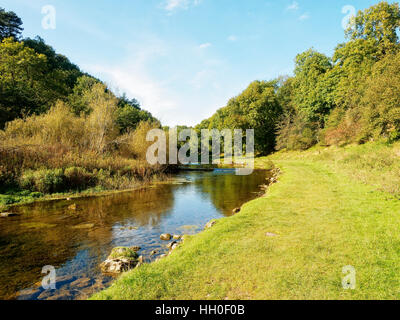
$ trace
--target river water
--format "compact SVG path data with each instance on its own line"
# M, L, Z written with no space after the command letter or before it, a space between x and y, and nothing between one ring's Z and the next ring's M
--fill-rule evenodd
M139 253L148 262L167 252L166 243L160 240L160 234L167 233L181 235L199 233L209 220L231 215L233 209L259 196L269 174L265 171L255 171L251 176L237 176L231 170L216 170L212 172L184 172L177 174L173 183L158 184L141 190L97 197L36 203L13 208L20 216L0 219L0 299L22 299L37 300L60 299L66 300L85 299L94 293L108 286L114 278L102 275L99 265L108 255L115 246L138 246L142 248ZM56 273L56 290L46 290L40 285L44 276L41 269L45 266L54 266ZM76 204L76 210L68 209L72 204ZM155 249L158 254L150 256Z

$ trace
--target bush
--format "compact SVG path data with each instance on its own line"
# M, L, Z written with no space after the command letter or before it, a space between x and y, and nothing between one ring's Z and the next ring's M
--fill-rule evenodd
M5 167L0 165L0 184L1 188L11 186L14 184L14 176L13 172L11 172Z
M66 187L71 190L83 190L96 185L97 183L97 178L91 173L87 171L83 168L77 167L70 167L65 170L64 174Z
M311 122L305 120L304 116L298 113L293 115L289 114L286 115L278 126L277 137L277 144L276 149L279 150L287 149L288 150L305 150L309 148L318 143L318 124Z
M51 193L61 192L65 190L65 177L62 169L57 169L51 170L47 169L43 169L38 171L33 171L29 170L23 173L20 179L20 187L23 189L27 189L29 190L48 194Z

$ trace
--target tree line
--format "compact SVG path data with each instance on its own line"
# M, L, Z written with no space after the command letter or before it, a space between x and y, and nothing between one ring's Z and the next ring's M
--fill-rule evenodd
M347 41L337 46L332 57L310 49L296 56L294 74L269 81L255 81L239 95L231 99L226 106L218 110L212 117L201 122L196 128L239 129L254 128L256 133L256 151L260 154L267 154L276 150L305 150L317 144L326 145L343 145L351 143L363 143L376 140L394 141L400 139L400 46L399 41L400 13L399 4L383 1L365 10L360 11L352 19L345 33Z

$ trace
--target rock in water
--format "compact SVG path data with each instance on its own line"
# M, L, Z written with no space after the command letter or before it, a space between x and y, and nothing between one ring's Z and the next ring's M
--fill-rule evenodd
M212 228L217 222L216 220L212 220L208 222L205 227L205 230Z
M172 236L171 234L162 234L160 237L161 240L166 241L167 241L171 240Z
M68 209L72 211L76 211L77 209L77 205L75 204L71 204L73 205L68 206Z
M139 257L137 253L130 248L122 247L118 247L113 249L107 260L103 262L100 266L103 273L112 274L117 274L128 271L136 267L139 262Z
M180 235L174 235L173 238L175 240L179 240L183 237Z
M172 242L167 245L167 248L171 250L173 246L177 244L177 242L175 241Z
M232 213L235 214L239 213L241 210L241 208L236 208L234 209L233 209Z

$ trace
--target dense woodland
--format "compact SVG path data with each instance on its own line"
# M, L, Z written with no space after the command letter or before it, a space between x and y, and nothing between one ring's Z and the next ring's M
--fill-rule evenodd
M384 140L390 142L400 139L400 46L399 41L400 11L398 3L390 4L385 1L358 13L351 22L346 32L347 42L339 44L336 48L332 58L312 49L308 50L296 56L294 75L280 78L270 81L255 81L243 92L229 101L226 107L220 109L209 119L202 122L197 128L256 128L256 149L261 154L267 154L275 150L305 150L317 144L326 145L343 145L351 143L363 143L373 140Z
M148 145L145 141L146 130L162 125L150 113L142 110L137 100L117 96L101 81L83 72L63 55L59 54L41 38L22 39L22 20L14 13L0 8L0 185L3 189L21 190L25 192L50 193L94 187L110 189L131 187L139 179L149 179L164 170L160 167L150 167L144 159ZM399 3L381 2L359 13L352 20L346 32L347 42L338 45L332 57L310 49L296 56L293 76L285 76L269 81L254 81L239 95L233 98L210 118L202 122L195 129L255 129L257 154L268 154L276 150L305 150L317 144L328 146L382 140L390 143L400 139L400 45L399 41L400 13Z

